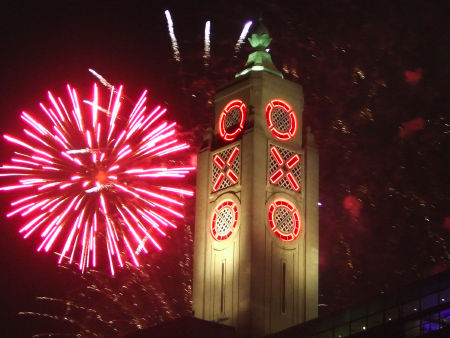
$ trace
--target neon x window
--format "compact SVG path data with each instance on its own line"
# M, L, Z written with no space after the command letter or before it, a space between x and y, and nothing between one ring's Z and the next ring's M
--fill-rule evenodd
M273 185L279 186L285 189L292 190L298 192L301 190L302 159L300 154L284 148L273 145L269 145L270 149L269 162L269 182Z
M240 165L239 146L234 146L218 153L214 154L212 158L212 164L213 168L212 177L212 190L213 192L227 188L238 183L239 179Z
M296 133L297 129L297 119L295 113L292 109L291 106L284 101L277 99L271 101L266 108L266 118L267 124L269 129L276 138L284 141L292 139Z
M233 100L227 104L221 113L219 118L218 127L219 133L222 139L226 141L231 141L235 139L239 134L243 130L246 116L246 107L244 103L240 100Z
M238 209L235 203L229 200L226 200L221 203L214 209L211 222L211 226L210 231L213 238L218 241L227 239L231 236L233 232L236 228L238 219Z
M276 200L270 205L268 214L269 222L271 229L281 240L286 241L292 241L296 239L300 235L301 229L301 220L299 212L295 206L290 202L283 200Z

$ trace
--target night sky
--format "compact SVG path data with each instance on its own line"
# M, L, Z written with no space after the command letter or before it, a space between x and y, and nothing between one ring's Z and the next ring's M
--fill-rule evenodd
M145 87L150 93L150 103L168 106L170 117L180 123L182 135L196 150L199 146L201 130L212 121L211 99L215 88L233 79L236 72L242 69L249 51L244 45L237 57L233 57L234 47L245 22L262 16L272 38L271 53L275 64L287 78L303 85L305 97L304 125L312 126L320 151L320 314L326 314L449 268L450 197L449 164L450 121L448 88L450 47L449 10L444 1L331 1L260 2L221 1L179 5L175 1L91 2L60 1L29 4L10 1L0 4L1 21L0 103L1 133L20 135L22 127L19 117L20 111L36 112L48 89L64 97L66 82L87 94L95 78L86 71L93 68L114 84L124 84L127 96L136 98ZM88 329L102 333L127 332L138 326L127 323L105 328L93 320L74 325L58 326L52 321L16 315L20 311L61 314L64 308L47 301L35 301L36 296L60 297L96 311L110 318L128 318L147 317L138 324L145 326L190 313L193 215L188 212L185 226L172 233L163 255L151 255L143 273L129 268L113 280L103 273L80 275L68 269L57 267L55 254L36 254L36 239L22 240L18 234L18 218L6 219L3 215L0 230L1 294L3 332L14 336L55 330L86 333ZM171 11L181 55L181 62L174 61L164 13L165 8ZM203 64L203 33L206 20L211 20L211 58L209 67ZM110 290L119 300L87 290L88 285ZM4 193L0 196L2 216L7 209L11 196ZM0 159L5 163L12 154L4 140ZM151 289L152 297L142 296L143 285ZM75 318L87 318L85 314L68 313ZM186 184L194 186L191 178Z

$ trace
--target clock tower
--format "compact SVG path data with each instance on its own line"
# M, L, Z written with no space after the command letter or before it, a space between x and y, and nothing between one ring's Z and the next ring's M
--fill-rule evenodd
M237 74L235 80L218 89L214 100L215 124L198 155L195 222L194 255L193 308L195 317L236 327L239 337L257 337L273 333L317 317L318 309L318 155L311 132L304 135L302 123L303 101L302 86L284 79L273 64L267 48L271 40L261 21L249 39L254 51L250 54L244 70Z

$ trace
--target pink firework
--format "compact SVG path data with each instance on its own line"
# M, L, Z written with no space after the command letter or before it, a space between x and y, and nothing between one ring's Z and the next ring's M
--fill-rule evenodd
M40 233L40 243L36 251L53 249L58 251L60 264L64 258L71 262L76 261L82 271L97 264L97 245L105 246L111 272L114 275L114 266L123 266L126 253L135 265L139 266L138 255L142 252L147 254L149 245L161 251L157 238L164 235L167 227L176 227L176 219L182 218L183 195L192 196L192 192L166 183L184 177L195 168L164 164L178 162L167 161L167 157L190 147L176 139L175 124L161 120L166 111L159 106L147 112L145 90L128 116L121 114L122 96L122 85L117 90L111 86L107 99L100 101L98 86L94 83L92 99L80 102L76 90L67 85L71 106L66 106L61 99L48 92L49 105L39 104L46 118L37 119L24 111L21 116L26 125L24 131L27 141L7 135L3 137L18 148L8 164L1 167L0 176L18 178L15 184L0 187L2 191L18 190L25 193L18 199L11 203L12 209L6 216L20 215L25 220L19 231L25 239L33 233Z

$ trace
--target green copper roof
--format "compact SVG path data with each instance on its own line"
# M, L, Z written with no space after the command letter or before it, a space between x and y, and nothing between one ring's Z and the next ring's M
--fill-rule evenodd
M251 37L248 39L251 45L254 50L249 56L246 64L245 69L238 73L237 73L235 77L239 77L244 75L251 71L265 71L281 77L282 79L283 76L277 69L273 63L270 55L267 51L267 48L272 40L269 35L267 28L262 24L262 20L260 19L257 27L253 31Z

